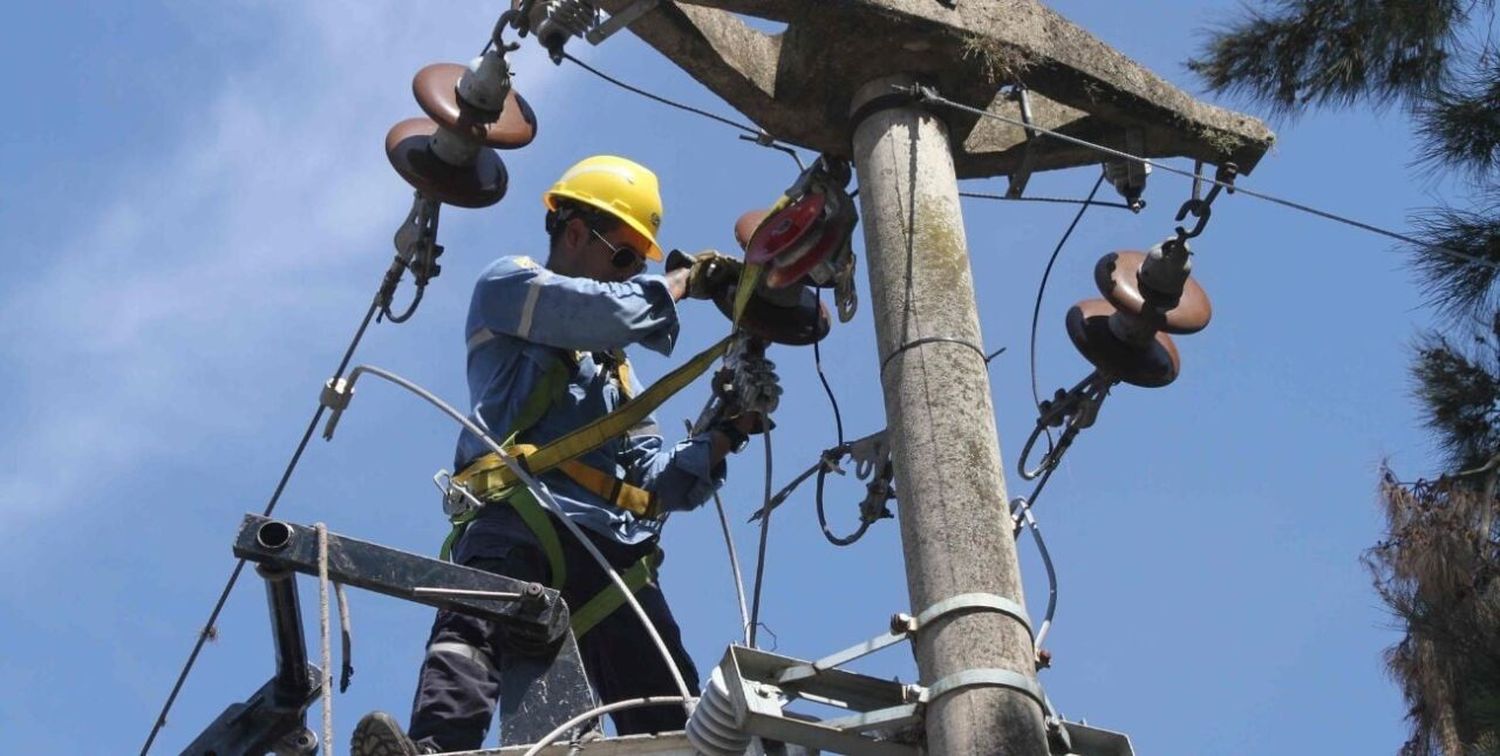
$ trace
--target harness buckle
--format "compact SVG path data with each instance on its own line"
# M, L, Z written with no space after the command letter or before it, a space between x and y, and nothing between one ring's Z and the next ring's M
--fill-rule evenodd
M440 469L433 477L434 484L442 494L442 507L444 514L453 519L473 514L484 507L484 502L479 499L462 484L454 482L452 474L446 469Z

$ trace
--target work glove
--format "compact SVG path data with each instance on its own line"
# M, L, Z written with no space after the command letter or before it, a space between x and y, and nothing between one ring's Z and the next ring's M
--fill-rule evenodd
M711 300L718 298L738 282L742 269L742 261L711 249L690 255L674 249L669 254L666 261L666 271L687 268L686 297Z

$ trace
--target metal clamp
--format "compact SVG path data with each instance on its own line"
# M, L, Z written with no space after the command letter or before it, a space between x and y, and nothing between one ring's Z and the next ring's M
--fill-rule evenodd
M915 617L910 630L915 632L944 616L955 613L975 610L996 612L1008 616L1021 624L1030 637L1034 638L1029 617L1023 605L1008 598L993 594L980 592L974 592L953 596L936 603L921 612Z
M1032 678L1012 670L993 668L977 668L962 671L941 679L927 688L921 699L923 703L930 704L949 694L974 687L1000 687L1020 692L1035 702L1046 711L1047 707L1042 689Z

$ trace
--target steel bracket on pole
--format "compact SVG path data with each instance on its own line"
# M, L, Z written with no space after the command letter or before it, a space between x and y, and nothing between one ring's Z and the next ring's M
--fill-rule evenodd
M782 681L788 671L812 668L809 662L750 648L731 645L719 665L739 727L749 735L840 753L868 754L872 756L916 756L921 752L916 745L889 739L890 734L921 721L915 687L837 669L816 669L812 674ZM781 698L802 699L851 711L850 715L821 721L782 712Z
M1020 147L1022 152L1019 164L1008 178L1008 186L1005 196L1012 199L1022 197L1035 165L1035 143L1039 134L1032 128L1034 121L1028 90L1023 84L1017 84L1013 91L1013 97L1018 103L1026 140Z

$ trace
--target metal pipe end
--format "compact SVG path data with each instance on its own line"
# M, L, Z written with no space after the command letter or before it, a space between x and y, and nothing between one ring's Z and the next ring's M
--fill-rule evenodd
M263 548L274 551L278 551L285 548L290 544L294 532L292 527L286 523L278 521L270 521L260 526L256 533L256 541Z

